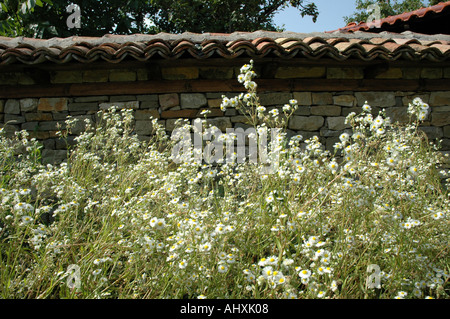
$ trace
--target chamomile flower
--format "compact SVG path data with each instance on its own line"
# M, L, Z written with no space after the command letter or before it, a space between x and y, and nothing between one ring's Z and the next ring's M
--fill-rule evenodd
M226 273L228 270L228 266L226 264L222 263L218 265L218 272L221 273Z
M272 276L273 274L273 267L271 266L267 266L263 268L262 273L262 274L266 279Z
M23 196L29 195L31 193L31 189L25 188L19 190L19 194Z
M271 193L270 195L265 198L267 199L265 199L267 203L269 203L273 202L274 198L274 197Z
M33 206L31 204L22 202L18 202L14 207L15 210L21 213L27 212L31 212L33 210Z
M100 274L102 270L102 269L101 270L100 268L95 270L91 273L95 276L96 276Z
M266 108L263 106L258 106L256 109L258 113L262 113L266 111Z
M30 216L22 216L22 224L25 225L29 224L33 222L33 218Z
M336 280L333 280L330 285L330 289L334 292L336 292L338 289L338 285Z
M178 264L178 265L180 269L184 269L186 268L188 264L186 260L185 259L181 260Z
M98 265L102 263L102 260L99 258L96 259L92 262L96 265Z
M311 271L308 269L303 269L298 272L299 277L301 278L308 279L311 275Z
M328 166L331 172L334 174L337 172L339 166L337 162L335 161L331 161Z
M398 298L396 299L402 299L406 298L407 294L407 292L403 291L399 291L396 297Z
M444 217L446 215L442 212L437 212L433 214L432 213L432 218L436 220L438 220Z
M396 161L393 157L389 157L386 159L386 163L390 166L392 166L396 165Z
M272 116L272 117L276 117L280 114L279 113L278 109L271 109L273 110L269 111L269 114L273 115Z

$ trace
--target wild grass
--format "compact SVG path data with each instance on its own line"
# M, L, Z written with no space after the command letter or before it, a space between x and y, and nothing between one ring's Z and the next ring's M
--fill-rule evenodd
M40 144L20 131L14 139L0 138L0 274L0 298L313 298L449 298L449 208L447 184L438 174L442 159L437 143L431 143L419 129L419 123L429 114L429 107L418 98L410 105L411 123L403 126L391 122L381 113L372 116L369 104L364 105L360 114L350 114L347 120L352 126L352 133L342 133L333 153L326 151L317 138L288 137L282 131L277 139L280 146L269 149L280 155L277 170L269 174L260 173L262 164L246 162L201 163L188 156L183 163L174 164L172 151L175 144L157 122L153 120L154 136L150 141L142 141L134 134L132 111L112 109L99 112L97 124L86 122L86 130L78 138L65 163L58 165L41 165L39 156ZM259 104L251 64L243 66L239 79L249 92L231 99L224 97L222 108L236 107L258 131L265 127L284 127L297 106L296 101L289 101L276 111L268 111ZM369 284L378 274L381 286L377 288ZM367 272L369 265L378 265L380 273ZM69 118L67 135L75 121ZM192 125L180 123L186 130L192 129Z

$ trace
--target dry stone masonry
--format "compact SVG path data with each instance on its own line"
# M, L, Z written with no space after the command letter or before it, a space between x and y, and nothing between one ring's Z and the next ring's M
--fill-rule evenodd
M344 118L352 112L359 112L366 101L371 105L374 113L382 109L395 121L404 122L408 121L407 106L417 96L430 105L431 112L421 129L433 140L440 139L443 152L450 152L450 38L420 35L330 34L321 33L312 35L257 32L244 34L216 35L197 35L193 34L144 36L107 38L34 40L26 44L24 39L0 40L0 124L10 136L19 130L25 130L44 144L44 162L63 161L67 144L58 137L58 130L64 129L66 116L95 121L97 112L113 106L132 109L135 117L135 132L143 140L149 139L152 133L151 117L157 119L170 134L178 118L192 120L203 117L202 110L209 110L208 121L222 130L233 127L247 127L246 118L232 108L222 112L220 108L222 94L231 97L246 91L237 80L240 67L252 58L255 64L260 101L267 109L280 108L291 99L296 99L300 105L288 124L288 135L300 134L307 138L317 135L328 149L332 148L341 133L350 129ZM74 138L84 128L80 125L75 127L67 142L74 143ZM93 55L101 53L101 57L95 60ZM59 55L53 55L56 50L62 50Z
M205 117L200 113L204 110L209 110L208 118L212 124L225 132L226 128L242 126L246 124L246 118L232 109L222 112L220 107L221 95L235 96L229 92L206 93L179 93L134 95L39 98L8 99L0 100L0 118L5 129L10 134L19 130L27 130L33 136L44 143L44 159L48 162L64 160L66 145L58 136L58 130L64 129L65 119L69 115L75 118L95 120L97 111L113 106L134 109L135 131L142 139L149 139L152 133L151 118L159 119L169 133L174 129L177 119L182 118L192 120ZM298 100L300 105L289 122L288 127L290 135L300 134L307 138L317 135L329 150L339 139L339 135L350 128L345 122L345 117L351 112L359 112L365 101L369 101L375 112L384 107L387 115L397 121L404 122L408 121L407 106L415 96L420 96L425 102L430 103L432 112L422 128L432 140L437 139L442 140L442 150L450 151L450 95L447 91L422 93L418 95L413 92L401 92L394 92L326 92L265 92L260 95L262 105L269 109L279 107L293 98ZM72 131L73 135L69 138L69 142L73 142L73 138L83 130L81 121Z

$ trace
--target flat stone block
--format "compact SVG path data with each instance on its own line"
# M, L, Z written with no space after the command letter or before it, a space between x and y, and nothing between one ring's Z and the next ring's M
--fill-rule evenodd
M99 103L97 102L87 102L81 103L83 102L79 103L69 103L68 106L68 110L71 112L92 111L97 111L99 108Z
M444 78L448 78L446 79L450 78L450 67L446 67L448 68L444 68L443 74Z
M116 69L112 69L114 70L109 70L109 81L112 82L125 82L136 81L137 76L135 71Z
M108 82L109 76L109 70L86 70L88 71L83 71L82 78L82 82L88 83L107 82Z
M208 99L208 107L213 108L220 108L221 102L222 104L222 99Z
M0 75L0 85L15 85L18 83L19 75L21 74L17 73L5 72L1 72Z
M198 110L194 109L185 109L181 110L170 110L162 111L161 116L161 118L165 119L169 119L188 118L196 118L199 112Z
M64 129L66 126L65 122L63 121L46 121L44 122L39 122L39 130L42 131L56 131Z
M343 108L342 111L342 116L346 117L347 116L351 113L353 112L357 114L361 113L362 112L362 108L360 107L352 107L350 108ZM372 108L372 113L374 113L374 108Z
M20 110L23 112L32 112L36 110L37 110L38 103L38 99L34 98L27 98L25 99L21 99L20 102Z
M165 127L166 131L172 132L177 126L178 128L180 124L178 123L184 123L183 121L179 122L179 119L177 118L170 118L166 120L165 121Z
M200 78L209 79L232 79L234 74L233 68L229 67L200 67L199 72L199 74Z
M327 69L327 78L332 79L360 79L364 78L364 73L362 68L340 68L330 67L328 68Z
M396 104L396 100L394 92L372 92L368 91L370 92L355 92L355 96L357 99L358 106L362 106L365 104L366 100L370 106L385 107L395 106Z
M39 128L39 122L25 122L21 125L21 129L29 131L37 131Z
M386 108L386 116L390 117L393 123L398 122L402 124L405 124L409 122L410 117L408 113L407 112L407 107L388 107L390 108Z
M443 129L443 133L444 137L449 138L450 138L450 125L446 126L444 126Z
M148 109L144 110L136 110L135 115L134 115L136 120L149 120L150 118L150 117L158 119L160 118L160 115L157 109Z
M434 112L439 113L443 113L450 112L450 105L448 106L436 106L431 108L431 111Z
M421 78L428 79L438 79L443 78L443 69L441 68L428 68L426 67L422 69L421 74Z
M68 110L68 102L67 98L40 98L38 104L38 111L48 111L59 112L63 111Z
M310 92L294 92L293 95L293 99L297 100L299 106L310 106L312 103L312 93Z
M126 102L109 102L101 103L98 107L102 110L106 110L112 107L112 106L116 106L119 109L138 109L139 107L139 101L130 101Z
M69 146L72 146L76 144L75 137L76 136L67 136L66 140L61 138L57 138L53 139L55 142L55 149L60 150L67 150L68 145Z
M237 116L232 116L230 119L232 123L241 123L250 125L251 124L249 120L248 120L246 116L242 115L235 115Z
M352 128L350 124L345 124L346 117L328 117L327 119L327 123L328 129L335 131L340 131L348 128Z
M340 116L341 114L341 108L340 106L332 105L323 105L321 106L313 106L310 108L311 112L312 115L331 116Z
M12 114L19 115L21 111L20 109L20 105L19 100L11 99L7 99L4 108L4 113L7 114Z
M61 120L65 121L66 120L69 113L68 111L62 111L62 112L44 113L41 114L48 114L52 115L53 119L53 120L57 120L57 121ZM76 112L71 112L71 115L79 115L77 114L73 114ZM86 113L90 113L88 112L82 112L83 114Z
M10 124L21 124L25 122L25 117L20 115L10 114L4 114L4 122Z
M67 151L65 150L57 150L43 149L42 152L42 160L43 164L58 164L63 162L63 161L67 160Z
M140 120L135 122L135 133L139 135L151 135L153 130L152 122L149 120L142 121Z
M313 131L317 131L323 126L324 122L324 117L320 116L294 116L290 119L288 128L294 130Z
M357 102L355 96L351 95L336 95L338 96L333 96L333 104L346 107L351 107L356 106Z
M178 94L176 93L170 93L168 94L160 94L158 97L159 101L159 105L160 105L162 110L166 110L177 106L180 106L180 99Z
M185 109L188 108L199 108L207 105L207 100L204 94L198 93L194 93L190 94L181 94L180 97L180 102L181 108Z
M29 85L38 84L37 81L28 75L26 74L21 73L18 77L18 82L16 82L20 85Z
M207 122L207 128L210 124L213 127L217 127L222 133L226 133L226 129L228 128L232 128L233 127L231 121L229 117L218 117L214 118L208 118L206 124Z
M439 126L437 127L443 126L450 125L450 113L448 112L443 113L439 112L433 112L431 115L431 125L434 126Z
M223 111L219 108L213 108L209 107L205 109L200 109L197 113L197 117L202 118L204 118L205 115L202 115L201 112L206 110L210 112L206 115L208 119L209 118L216 117L221 117L225 115Z
M294 115L304 116L308 116L311 115L311 107L309 106L300 106L294 111Z
M421 68L403 68L402 73L403 71L403 78L406 79L419 79L421 74Z
M429 103L431 107L436 106L443 106L450 105L450 91L440 91L436 92L432 92L430 96L430 99Z
M169 67L167 68L162 68L161 70L162 78L166 80L176 80L193 79L197 79L199 76L199 69L196 67Z
M43 141L42 140L42 144L43 144L45 149L47 149L54 150L56 147L55 139L47 139Z
M83 77L82 71L56 71L51 73L50 78L51 83L82 83Z
M329 105L333 104L333 97L331 93L312 93L312 104L315 105Z
M289 100L293 98L291 93L283 92L271 92L269 93L262 93L258 95L260 104L264 106L268 106L283 105L289 103Z
M137 76L137 80L140 81L147 81L149 78L148 73L149 73L147 69L137 69L136 72Z
M424 132L430 140L440 139L440 138L444 137L444 131L442 127L426 126L420 126L419 129L420 130Z
M326 67L279 67L276 72L275 77L280 79L301 78L320 78L325 77L326 73Z
M403 77L403 72L401 68L390 68L380 73L375 76L375 78L380 79L399 79Z

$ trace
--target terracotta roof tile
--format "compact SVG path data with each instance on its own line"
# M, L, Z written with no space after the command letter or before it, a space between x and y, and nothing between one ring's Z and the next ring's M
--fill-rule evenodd
M345 27L329 32L333 32L337 31L344 32L369 31L378 25L377 29L378 28L383 28L383 25L393 25L397 23L402 23L415 20L413 19L420 19L428 16L440 14L445 11L448 13L450 9L450 1L442 2L433 6L422 8L409 12L405 12L401 14L396 15L387 17L382 19L367 23L365 22L358 22L360 23L352 22L348 23Z
M450 59L450 36L441 35L437 36L420 35L406 32L402 34L384 33L375 34L360 32L347 34L338 32L334 33L313 33L309 34L285 32L272 32L258 31L250 33L214 34L197 34L187 33L176 35L168 34L119 36L121 35L106 35L102 37L85 37L55 38L46 40L25 38L10 38L0 37L0 66L13 63L36 64L48 61L60 64L72 62L91 63L98 61L107 61L113 63L118 63L126 59L134 59L138 61L147 61L153 58L176 59L187 57L198 59L217 57L231 59L239 57L256 58L268 57L318 59L325 57L340 61L353 58L369 61L376 59L391 60L403 59L416 60L445 61Z

